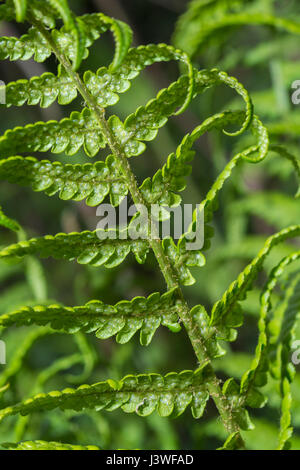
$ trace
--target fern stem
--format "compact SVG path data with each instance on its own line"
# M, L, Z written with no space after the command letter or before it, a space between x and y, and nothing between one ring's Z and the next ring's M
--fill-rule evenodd
M209 365L210 377L207 386L210 395L214 401L223 422L224 426L229 434L240 432L240 429L233 416L230 404L226 396L222 393L220 382L215 373L209 355L205 346L205 341L201 333L199 325L194 322L190 314L190 309L185 299L174 269L169 258L165 253L158 233L154 233L149 242L160 268L169 289L176 288L178 297L179 315L183 323L192 344L197 359L201 365L205 363ZM140 191L134 174L131 169L127 156L120 145L116 140L105 118L105 112L103 108L99 108L78 74L74 71L70 62L58 48L55 43L52 37L44 28L41 24L31 17L30 22L36 26L48 42L58 60L72 79L79 92L92 112L93 112L101 130L126 180L128 188L130 192L135 205L147 205ZM149 225L151 222L151 217L149 214ZM239 441L243 442L242 437Z

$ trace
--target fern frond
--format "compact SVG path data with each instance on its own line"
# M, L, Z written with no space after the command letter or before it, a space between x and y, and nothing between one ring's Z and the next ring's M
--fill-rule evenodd
M271 251L273 247L290 238L297 237L300 235L300 226L296 225L283 230L268 238L263 248L256 257L244 270L234 282L230 286L228 290L223 294L222 299L215 303L212 310L211 319L211 325L215 326L217 330L220 328L226 331L232 327L240 326L242 320L241 316L242 312L238 302L244 299L248 291L252 289L253 282L263 267L264 261Z
M280 431L278 440L278 444L276 450L290 450L290 440L292 436L293 432L293 428L291 425L292 421L291 410L293 401L292 398L290 382L287 377L284 377L281 385L282 391L281 413L280 426Z
M27 0L14 0L14 2L16 13L16 18L18 22L20 22L24 21L26 13L27 7Z
M151 205L155 203L171 207L180 203L180 199L176 192L183 191L186 186L185 176L189 175L192 169L186 165L191 163L196 151L192 151L192 147L196 141L206 132L216 129L223 129L226 125L243 122L245 118L245 113L241 112L224 112L213 116L205 120L201 125L196 127L192 133L185 136L175 152L169 155L167 162L162 169L158 170L152 179L148 178L144 181L140 189L147 202ZM268 136L266 130L254 115L252 123L254 134L259 128L258 143L258 147L260 154L256 161L261 161L265 158L267 151ZM240 159L245 158L245 152L234 159L226 168L223 173L218 179L216 187L219 191L228 176ZM206 199L208 204L208 197L212 195L212 191ZM217 196L215 192L214 198Z
M250 369L246 372L244 374L241 381L241 393L246 396L253 391L255 386L259 387L263 386L267 383L268 361L267 355L268 351L267 349L269 344L267 332L267 327L268 317L272 308L271 296L278 282L279 278L282 274L287 266L296 261L300 258L300 252L296 252L282 260L276 268L274 268L270 275L267 283L261 295L261 311L258 325L259 327L259 338L255 353L255 357L252 362ZM294 320L290 321L293 325ZM289 327L287 331L291 331Z
M292 400L290 388L290 383L294 378L293 366L290 365L288 352L291 348L294 327L300 312L300 297L298 293L299 283L299 276L286 293L286 297L289 297L288 304L283 317L278 342L282 359L279 368L279 375L281 379L282 409L282 413L278 449L286 448L288 441L292 434L291 421L291 414L290 412ZM285 268L294 262L300 259L300 251L295 253L283 259L272 272L261 297L262 304L259 325L260 334L255 356L250 368L244 375L241 382L241 393L247 395L252 387L265 385L267 381L268 361L268 350L269 342L267 338L267 318L272 308L271 299L271 295L277 283ZM274 335L278 319L275 318L270 324L270 328ZM271 344L274 340L275 339L271 339ZM272 371L274 374L274 367Z
M94 266L104 266L108 268L112 268L121 264L128 254L132 252L139 263L144 262L149 249L148 241L142 239L132 240L124 233L124 239L118 238L120 234L113 230L108 234L101 230L92 232L88 231L67 234L61 233L54 236L48 235L38 238L34 238L11 245L0 251L0 259L19 258L29 255L36 254L43 258L51 257L70 261L77 259L77 262L81 264L88 264Z
M73 65L74 71L78 69L81 63L84 56L85 50L85 39L81 21L75 17L69 7L67 0L47 0L55 10L56 10L63 21L67 30L69 30L73 37L75 47L74 48L74 53Z
M114 73L105 67L101 67L95 74L89 71L84 74L84 81L89 91L95 98L99 107L104 107L115 104L118 100L118 94L123 93L129 89L131 85L130 81L138 76L143 69L154 63L164 61L176 60L176 49L163 44L159 45L150 44L146 46L141 46L130 49L126 57L120 67Z
M39 32L35 28L31 28L27 34L19 38L13 37L0 37L0 56L1 60L10 59L11 61L18 60L27 60L34 56L34 59L38 62L42 62L46 60L46 58L50 56L51 52L48 45L39 34Z
M0 410L0 421L9 416L19 414L26 415L36 411L51 410L57 408L79 410L89 409L113 411L119 408L128 413L136 412L139 416L147 416L157 410L161 417L170 416L175 417L180 416L190 405L192 413L195 418L200 418L204 411L209 395L206 389L206 381L209 375L208 367L205 365L195 371L183 371L179 373L170 373L164 376L157 374L142 374L137 376L129 375L118 381L110 380L92 385L83 385L76 389L66 389L62 391L54 391L47 394L42 393L17 404Z
M0 328L31 326L29 335L16 351L0 378L0 395L7 391L35 339L53 332L73 334L79 351L57 358L39 374L30 393L33 397L0 410L0 421L7 417L54 409L81 411L88 409L113 411L119 409L146 417L156 410L160 416L180 416L190 405L194 419L202 417L208 398L212 397L224 425L224 449L244 449L241 431L254 429L247 408L262 408L266 402L261 390L270 372L279 383L282 413L278 448L286 448L291 434L291 384L295 372L289 361L294 330L299 313L299 273L289 276L285 296L273 295L280 276L292 262L300 259L300 254L287 241L300 235L300 225L292 225L269 238L257 255L257 242L260 238L253 235L243 239L247 229L247 216L252 210L242 200L237 213L233 204L223 225L229 241L212 255L212 268L207 275L235 256L252 261L214 305L210 316L202 304L190 308L181 287L195 283L189 267L202 267L206 261L203 253L209 246L213 230L210 224L217 208L220 191L241 162L258 163L263 161L270 150L291 161L300 182L300 167L298 159L278 145L270 145L268 131L254 112L250 94L237 79L216 68L200 70L194 68L188 53L162 43L131 48L132 32L128 25L100 13L78 17L70 9L68 0L7 0L0 7L0 19L30 23L31 29L19 38L0 38L0 59L44 61L51 56L58 62L58 72L0 85L6 96L6 106L39 105L46 108L56 101L65 106L78 97L86 108L60 121L41 122L7 131L0 139L0 180L29 187L50 196L57 194L62 200L85 201L89 206L97 206L109 195L111 206L117 206L129 192L136 207L154 204L171 207L179 206L194 155L193 144L206 132L216 129L234 137L249 129L256 143L240 146L197 208L187 232L176 243L171 236L160 236L159 223L170 215L164 209L157 217L152 213L140 224L137 211L126 228L53 234L27 240L24 230L0 212L0 224L17 232L18 242L0 249L0 259L13 266L25 256L26 283L20 283L22 288L29 285L35 298L33 303L26 293L23 301L12 302L7 310L5 292L0 319ZM33 256L78 262L85 265L113 268L120 265L131 252L139 263L144 263L151 247L167 286L167 291L109 305L97 300L73 307L49 303L40 264ZM95 353L84 334L92 333L101 340L115 336L118 343L126 343L139 331L141 345L149 345L160 324L175 332L184 325L201 368L178 373L133 375L72 389L42 393L45 382L51 379L59 381L58 373L74 366L81 368L81 373L65 377L71 383L82 382L90 378L95 364ZM257 11L257 0L193 0L188 11L179 22L177 39L187 45L194 55L211 41L217 46L208 63L215 61L229 30L246 24L265 25L300 34L300 23L270 15L272 1L266 0ZM184 112L192 100L207 90L220 85L230 88L243 100L244 111L224 112L208 117L182 140L176 151L169 156L163 167L139 186L128 157L141 155L170 117ZM242 304L263 269L275 266L274 259L287 255L271 273L261 297L258 342L252 364L248 356L244 375L225 364L220 370L238 379L229 378L223 385L215 373L214 360L225 355L218 340L235 341L244 314ZM104 109L117 103L121 94L129 89L133 80L147 67L157 62L178 61L184 68L178 79L123 120ZM89 54L89 47L107 30L112 31L116 46L111 65L92 71L76 72ZM294 47L283 67L281 80L276 79L273 65L271 69L274 88L254 94L265 116L264 105L276 97L289 106L284 88L296 74L298 68L291 65ZM81 165L34 159L33 152L53 152L74 155L82 149L91 158L107 146L112 154L103 161ZM55 442L22 441L27 421L20 418L16 426L16 444L6 444L8 449L89 449ZM194 293L210 303L231 274L228 264L215 275L215 283ZM199 214L204 216L204 244L202 249L189 249L192 237L198 235ZM247 184L243 174L234 180L234 189L225 194L225 207L237 192L244 195ZM213 142L214 165L219 168L224 157L218 140ZM262 57L271 57L270 48L256 50L251 60L262 67ZM243 46L220 63L235 64L245 55ZM277 128L269 126L278 143L283 133L280 120ZM94 286L97 292L108 285L110 279L106 276ZM258 313L256 299L251 298L249 311ZM272 248L280 244L280 250L267 260ZM258 209L267 212L271 197ZM7 271L0 271L0 277L10 282ZM290 136L295 140L297 126L296 120ZM275 108L267 113L277 119L279 115ZM292 175L287 162L284 167L287 176ZM119 358L113 358L112 368L118 365ZM273 311L270 297L278 303ZM228 132L230 127L237 127L237 132ZM266 222L275 214L270 210ZM19 274L21 270L13 270L8 274ZM11 387L10 401L16 391ZM33 324L44 327L35 331ZM79 289L77 295L80 300L83 291ZM277 173L282 181L281 167ZM11 334L5 331L4 339ZM241 62L249 67L246 59ZM249 142L247 135L242 142ZM207 103L214 106L209 97Z
M292 342L294 338L295 330L296 325L299 318L300 306L300 301L299 286L300 284L299 273L296 272L296 275L294 279L292 279L287 288L287 305L285 309L282 318L279 331L278 325L272 324L272 341L274 341L275 336L279 333L277 340L278 344L282 344L285 348L286 347L290 348ZM291 263L299 260L300 256L300 251L296 252L288 258L286 258L286 263L291 265Z
M109 156L105 162L99 161L94 164L68 164L64 165L59 162L51 162L47 160L40 161L32 157L21 157L17 156L0 161L0 179L23 186L29 186L35 191L44 191L49 197L59 193L59 197L64 200L71 200L80 201L86 199L87 206L95 206L99 204L103 201L107 194L111 193L111 203L115 205L119 204L126 195L128 190L123 178L116 167L116 163L113 157Z
M67 0L46 0L59 15L62 19L64 21L65 25L70 27L70 29L74 26L73 23L74 19L73 14L70 9Z
M199 53L211 40L221 44L226 36L226 33L234 28L249 25L256 25L267 26L296 35L300 34L299 22L279 17L273 16L267 13L248 11L244 12L239 9L235 12L230 8L233 2L219 1L214 1L204 5L196 1L191 3L190 10L182 17L178 23L174 38L174 41L177 47L181 47L193 57Z
M15 154L21 151L50 151L57 153L64 151L69 155L73 155L84 145L85 152L90 156L94 156L100 149L105 147L106 143L95 118L88 109L84 109L81 113L73 112L70 117L59 122L53 121L46 123L39 122L35 124L9 130L0 138L0 152L4 156ZM165 124L166 119L175 112L176 108L183 103L185 91L182 80L178 80L167 89L161 91L157 98L151 101L144 107L140 107L137 112L127 118L124 124L114 115L109 120L110 128L124 147L125 153L129 156L138 155L144 151L145 145L141 142L155 139L157 129ZM205 80L208 86L212 86L214 82L220 83L227 80L220 71L207 72L199 73L199 86L195 91L199 93L205 89ZM32 84L25 84L39 88L39 84L43 82L42 93L36 98L42 100L41 105L45 107L49 105L49 99L55 101L56 96L48 97L45 102L42 94L48 90L43 86L50 81L59 79L52 75L46 77L43 75L39 78L32 79ZM187 146L196 140L200 135L214 126L214 118L209 118L201 127L197 128L185 144ZM240 122L238 112L235 116L227 112L223 115L215 115L215 126L219 127L221 123ZM245 116L243 128L252 117L251 112L251 104L245 94L248 111ZM8 106L10 102L10 87L12 87L12 94L16 94L12 83L8 88ZM239 84L235 83L238 92L244 95L244 90ZM36 104L31 100L28 104ZM20 86L25 86L22 80ZM73 89L74 94L78 93ZM171 161L166 165L170 166Z
M73 334L78 331L89 332L95 331L96 336L101 339L106 339L116 335L117 342L122 344L128 342L139 329L141 345L149 345L160 324L170 327L174 331L180 329L178 311L176 304L175 288L162 295L154 293L147 298L137 297L130 301L122 301L113 306L96 300L88 302L85 306L71 307L66 307L59 305L55 305L24 307L8 314L0 316L0 327L18 326L34 324L44 326L49 324L52 329Z
M128 141L144 141L153 140L157 134L157 130L164 125L169 117L175 113L178 106L183 106L184 101L189 82L186 75L172 84L166 89L161 90L155 99L153 99L145 106L139 107L136 112L127 117L124 123L124 130L127 134L127 136L122 135L121 143ZM246 107L245 119L242 125L241 129L229 135L237 135L248 128L253 118L253 110L252 103L247 91L244 88L237 80L229 76L224 72L217 69L209 70L195 71L195 76L194 97L213 86L224 84L235 90L244 100Z
M52 53L51 47L36 27L31 27L27 33L19 38L11 37L0 37L0 56L1 60L8 59L12 61L17 60L27 60L33 57L36 62L44 62ZM84 15L79 18L84 34L84 53L83 58L88 57L88 49L109 27L108 23L101 21L101 14L96 14ZM59 30L53 30L52 35L58 47L63 48L67 56L73 61L77 52L74 47L74 37L65 26Z
M198 327L204 342L207 351L211 359L215 359L223 356L227 353L220 345L217 340L214 329L210 327L210 319L205 309L202 305L198 305L193 307L190 312L192 320L194 325Z
M35 19L41 23L47 29L51 29L55 28L58 17L58 13L57 12L48 1L31 0L27 3L27 7L26 20L27 18L31 24L31 19Z
M218 209L218 195L224 184L231 175L233 170L241 161L245 160L251 163L257 163L263 161L267 155L269 147L269 138L267 129L255 115L252 121L251 129L257 139L257 145L248 148L233 157L218 177L206 196L204 200L194 212L193 215L193 220L187 232L179 239L178 246L179 250L181 245L185 245L187 237L191 236L191 233L195 233L198 214L198 212L203 212L205 225L204 230L205 234L205 238L203 250L210 248L210 239L213 235L213 229L209 224L213 217L213 213ZM218 121L222 122L224 114L220 114L208 119L206 123L208 129L218 123ZM205 128L201 126L196 129L193 137L200 135ZM232 114L225 114L225 120ZM231 118L238 117L238 114L233 114Z
M0 226L4 227L15 232L21 231L20 230L21 228L19 224L14 220L6 216L3 211L0 205Z
M17 155L22 152L40 152L65 153L71 156L77 153L83 147L84 151L89 157L93 157L102 149L106 147L106 142L94 116L87 108L80 113L76 111L71 113L70 118L65 118L60 121L38 122L22 127L7 130L4 135L0 138L0 152L1 158L9 156Z
M283 301L276 310L269 325L270 345L271 374L280 381L281 411L280 429L277 448L281 450L290 448L290 441L293 431L291 424L291 411L292 405L291 384L295 377L295 369L290 358L293 340L295 339L295 330L300 312L300 281L299 272L295 275L291 276L286 286ZM281 262L289 264L300 259L300 252L296 252L293 257L287 258Z
M42 337L53 333L50 328L38 328L28 333L26 337L22 343L18 345L12 356L8 365L3 371L0 375L0 388L2 387L17 374L22 366L24 358L35 342L37 340Z
M253 115L253 109L252 102L248 93L242 85L234 78L229 76L224 72L214 69L210 71L197 71L193 69L192 80L190 71L189 76L185 76L170 85L168 89L161 90L156 99L150 101L145 107L141 107L126 119L123 127L117 120L117 138L125 145L129 140L133 141L128 144L129 150L129 156L141 153L139 149L140 143L135 141L153 140L156 135L156 130L164 125L168 117L183 111L189 101L195 96L209 88L223 83L232 88L244 99L246 106L245 120L240 130L230 135L237 135L243 132L250 125ZM90 93L101 108L113 105L119 101L119 93L127 91L130 86L130 80L134 79L145 67L156 62L175 60L182 60L186 61L186 57L178 50L163 44L151 45L130 49L122 64L115 73L104 67L100 68L96 74L89 71L84 73L84 81ZM59 65L57 77L51 73L46 73L39 77L34 77L29 80L19 80L6 85L6 106L21 106L25 104L35 105L40 103L41 107L49 107L57 98L59 104L68 104L76 98L78 93L75 85L72 80Z
M73 65L74 71L78 69L85 54L85 44L86 39L84 26L82 18L76 18L71 11L66 0L48 0L59 13L64 22L66 27L72 34L75 41L75 53L73 61ZM97 15L98 24L103 24L112 30L116 44L115 56L111 65L112 70L120 66L127 53L132 41L132 32L129 26L121 21L107 16L101 13Z
M53 450L57 451L60 450L101 450L99 447L91 445L85 446L49 441L36 440L34 441L25 441L17 443L2 443L1 445L4 449L13 450L19 450L23 451L28 450L35 451L40 450L44 450L48 451Z
M111 71L105 67L101 67L96 74L89 72L84 73L84 80L90 92L97 99L97 104L103 108L115 104L119 99L118 94L127 91L130 86L130 80L134 79L145 67L153 63L163 61L168 61L176 58L174 50L171 46L161 45L149 45L131 49L127 55L125 60L116 72ZM6 85L6 106L21 106L26 103L30 105L35 105L41 103L41 107L48 107L58 98L59 104L68 104L77 97L77 90L71 78L67 75L60 65L58 71L58 77L51 73L46 73L39 77L34 77L29 80L19 80Z
M117 70L121 65L126 57L132 41L132 36L133 34L131 28L125 23L119 20L112 18L106 16L100 13L100 17L109 24L115 39L116 46L115 53L113 60L110 66L110 70L113 71Z
M298 181L298 189L296 194L295 197L298 198L300 197L300 160L288 151L282 146L276 145L270 145L270 150L275 152L277 153L284 158L288 159L291 162L295 169Z
M116 93L124 92L131 86L129 81L136 77L145 67L157 62L174 60L182 62L186 64L188 73L188 83L183 101L179 110L174 114L179 114L185 110L193 97L196 78L195 75L196 71L191 64L187 55L180 50L164 44L150 44L148 45L130 49L122 64L118 64L118 69L115 59L112 65L116 72L111 75L110 70L102 66L95 75L90 71L85 73L84 80L91 94L95 96L97 103L100 107L104 107L110 104L114 104L113 100L118 100ZM102 88L104 84L106 89ZM98 95L101 90L101 96Z

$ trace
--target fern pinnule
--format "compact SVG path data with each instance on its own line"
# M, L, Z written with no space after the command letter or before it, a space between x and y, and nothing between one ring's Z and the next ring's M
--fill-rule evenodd
M80 450L90 450L94 451L97 450L101 450L99 447L91 445L86 446L67 444L59 442L37 440L35 441L24 441L17 444L13 443L2 443L2 447L9 450L22 450L20 451L29 450L56 450L54 451L63 450L69 450L73 451Z
M0 421L11 415L20 414L24 415L47 408L48 410L56 408L82 410L87 408L99 410L104 409L112 411L121 407L127 413L135 412L141 416L148 416L157 408L160 415L177 417L184 412L187 407L191 405L191 410L195 418L200 418L204 411L209 396L205 388L205 380L210 371L204 366L203 367L195 371L183 371L179 373L170 373L164 376L157 374L128 375L119 381L110 380L92 385L83 385L76 389L66 389L61 392L55 391L45 394L39 394L13 406L5 408L0 411Z

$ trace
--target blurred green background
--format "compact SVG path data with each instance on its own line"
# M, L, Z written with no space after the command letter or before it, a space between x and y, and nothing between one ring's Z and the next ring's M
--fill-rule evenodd
M79 0L69 2L76 14L100 11L129 23L134 32L134 45L164 42L173 43L192 52L194 63L200 68L219 68L238 78L250 92L255 105L255 111L269 128L273 142L283 143L299 157L300 108L291 103L292 82L300 78L300 54L298 37L269 27L250 25L223 31L198 50L192 50L193 19L176 30L176 23L187 7L188 2L180 0ZM10 389L2 399L3 405L25 398L37 390L59 389L82 382L91 383L109 378L118 379L129 373L178 371L197 367L194 354L184 331L175 334L161 327L148 348L140 346L137 334L129 344L117 345L114 339L100 341L89 335L43 334L45 329L31 328L9 329L3 337L7 343L7 366L0 365L0 388L9 380ZM223 190L219 209L214 218L215 236L205 267L192 270L197 282L184 290L190 305L202 303L209 309L250 260L258 253L268 235L291 224L299 223L300 201L294 199L297 183L292 166L271 153L261 165L242 164ZM220 445L225 435L213 404L209 404L201 421L193 420L189 411L176 420L159 418L156 414L144 419L118 411L110 413L54 411L25 418L12 418L0 425L0 442L33 439L53 440L83 445L92 444L108 449L211 449ZM75 263L46 260L41 265L34 260L15 265L0 264L1 293L0 300L0 315L23 305L39 303L43 300L60 302L66 305L81 305L91 299L99 299L108 303L165 290L164 282L153 257L149 256L145 265L138 265L130 256L120 267L110 270L81 266ZM67 202L6 183L0 182L0 202L7 215L19 221L29 237L97 228L96 208L87 207L84 202ZM209 91L197 98L183 115L170 119L142 156L132 158L131 163L139 182L156 171L180 142L184 135L213 113L244 106L232 90L221 87ZM251 142L248 135L234 138L213 132L200 139L196 146L197 153L182 201L196 204L202 200L214 180L232 156ZM236 342L226 347L229 353L215 364L222 379L229 375L239 378L249 365L258 337L259 290L271 268L295 247L295 242L276 248L267 263L265 271L244 303L246 319ZM178 64L155 64L142 73L114 107L108 109L108 114L117 114L122 119L149 100L178 77ZM256 431L245 434L247 446L254 449L275 447L280 414L279 397L272 382L267 386L270 398L267 408L253 412ZM69 106L61 107L55 104L45 110L35 106L2 110L0 125L1 135L7 129L41 120L61 119L82 106L82 100L78 99ZM1 62L0 78L6 82L57 70L55 60L51 58L41 65L31 61ZM292 0L281 2L261 0L237 2L237 11L249 10L300 20L300 3ZM80 68L94 70L111 62L114 48L112 37L106 33L92 47L88 58ZM294 448L300 449L300 375L297 374L294 387ZM73 163L90 161L82 151L75 156L39 154L40 158ZM1 23L1 35L21 35L25 30L21 25ZM15 241L15 236L2 229L0 243L4 246ZM214 21L213 16L203 21ZM96 159L106 155L103 151Z

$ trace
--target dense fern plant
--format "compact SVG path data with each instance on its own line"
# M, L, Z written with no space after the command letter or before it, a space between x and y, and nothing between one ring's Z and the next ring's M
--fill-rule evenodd
M177 207L181 202L180 192L184 190L194 157L193 144L205 133L216 129L234 137L250 131L253 142L235 155L225 167L195 212L189 229L176 243L170 236L160 240L159 233L135 239L125 238L117 229L114 237L100 237L98 232L67 233L28 239L19 225L1 212L0 224L17 233L19 241L0 250L0 259L12 262L25 258L39 271L40 267L34 256L72 261L102 269L117 267L131 253L138 263L143 263L151 249L167 285L162 292L106 306L101 300L93 300L84 305L70 307L51 303L42 295L37 303L20 308L0 316L1 331L13 327L37 325L42 327L29 333L24 348L6 368L0 378L0 393L3 404L9 388L9 380L17 370L24 354L38 337L55 332L78 334L77 339L81 352L56 364L42 376L36 391L40 392L47 377L79 361L86 352L85 333L94 333L99 340L115 336L118 343L126 343L139 331L141 345L148 346L160 325L167 326L172 333L184 328L195 353L195 363L189 365L190 369L161 375L152 373L125 376L122 380L109 379L94 384L37 394L19 403L9 403L0 410L0 421L12 415L24 415L53 409L111 411L118 409L144 417L157 411L161 418L169 416L176 418L189 407L195 420L201 418L210 399L215 403L227 436L222 449L244 449L244 432L253 429L248 408L263 408L267 399L263 390L270 376L278 383L282 412L277 449L288 448L291 433L291 383L295 374L290 359L294 328L300 308L299 273L295 272L285 280L286 291L274 308L272 304L273 293L285 269L300 259L300 252L297 247L272 270L261 293L259 320L259 337L252 363L239 382L231 377L223 381L215 374L214 361L227 353L227 342L235 341L238 329L243 323L243 301L256 282L273 247L300 235L300 225L292 225L269 237L257 255L208 312L203 305L189 306L181 286L191 286L195 281L190 271L191 266L201 269L214 232L211 225L220 190L239 165L259 164L266 158L270 149L291 162L299 177L300 171L299 161L287 150L270 142L267 129L254 113L251 99L247 91L236 79L217 69L197 70L186 53L165 44L152 44L131 48L132 33L129 27L120 21L98 13L75 17L65 0L8 0L0 5L0 19L30 23L29 32L20 38L4 37L0 39L0 59L46 61L53 53L58 63L57 74L46 73L41 76L6 84L4 107L36 105L46 108L57 100L60 105L68 105L79 95L84 107L81 112L75 111L67 118L60 121L39 122L8 130L0 139L0 179L32 188L49 196L58 195L62 200L85 201L88 206L97 206L108 196L112 206L117 207L128 193L136 205ZM245 102L245 111L226 111L210 116L187 135L154 176L138 184L129 159L145 152L147 142L153 140L171 116L183 113L197 96L221 84L231 87ZM156 98L141 106L123 121L115 115L106 116L106 109L117 103L120 95L130 88L132 80L152 63L177 60L185 64L185 70L178 80L159 92ZM107 29L112 31L116 45L114 58L109 67L101 67L95 72L87 70L81 74L90 47ZM83 149L87 157L97 160L83 164L67 164L20 155L36 152L64 153L72 156ZM98 449L94 444L88 447L37 440L5 445L12 449ZM198 212L204 213L204 246L201 251L189 250L187 244L195 228ZM110 153L103 161L99 152L107 148ZM237 131L229 133L229 127L238 127ZM136 221L134 216L126 230Z

